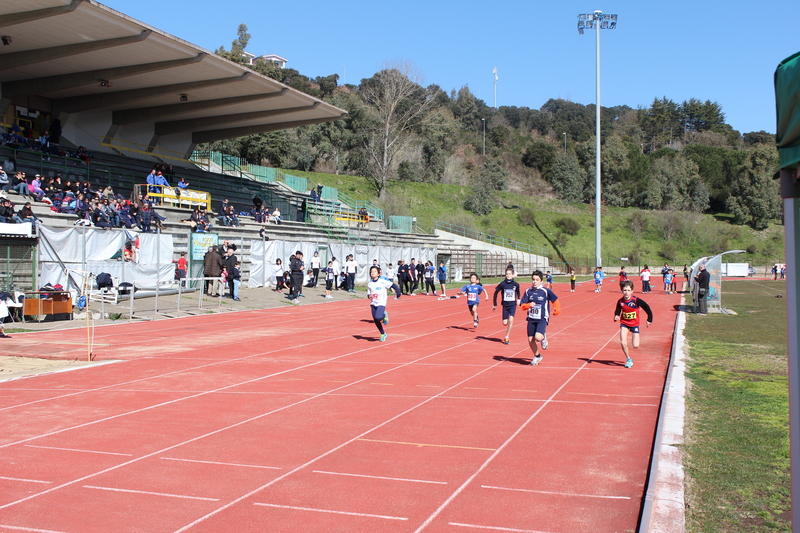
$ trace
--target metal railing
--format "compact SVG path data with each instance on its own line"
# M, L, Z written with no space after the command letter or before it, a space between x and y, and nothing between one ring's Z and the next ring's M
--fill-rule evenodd
M537 255L548 256L548 249L496 236L473 230L442 221L436 221L436 228L451 233L490 244L528 253Z

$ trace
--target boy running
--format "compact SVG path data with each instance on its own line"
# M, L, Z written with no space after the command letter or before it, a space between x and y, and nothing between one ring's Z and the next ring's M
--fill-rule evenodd
M619 274L619 279L620 291L622 291L623 282L628 280L628 275L625 269L625 266L621 266Z
M620 343L626 358L625 368L631 368L633 365L633 361L630 355L627 342L629 330L632 334L632 346L638 350L640 338L639 332L640 322L640 316L639 309L643 310L647 315L646 325L649 327L653 320L653 314L648 304L642 299L633 296L633 282L627 281L623 283L623 297L616 303L614 322L620 321Z
M520 285L514 279L514 272L512 268L506 270L506 279L497 285L493 297L493 304L492 311L495 311L497 306L497 298L498 294L502 294L502 305L503 309L502 314L503 325L507 326L507 331L503 343L507 345L510 344L510 335L513 324L516 308L520 301Z
M487 302L489 298L488 293L483 286L479 284L479 279L476 273L472 273L470 276L470 284L463 287L456 295L467 294L467 302L469 310L473 318L473 327L477 329L479 320L478 312L478 308L481 292L485 293L485 298Z
M521 309L528 311L527 318L528 342L533 354L531 365L536 366L541 362L542 358L538 351L537 342L541 343L541 350L547 350L548 342L546 338L546 329L550 316L550 303L553 303L552 315L560 315L560 303L557 296L549 289L543 287L543 273L539 270L532 272L532 286L526 290L521 300Z
M570 292L574 293L575 292L576 282L577 277L574 268L570 268L570 284L571 288Z
M381 278L381 269L377 266L371 266L369 273L371 278L367 286L367 296L370 301L370 304L373 320L380 333L380 342L385 342L387 337L383 326L389 323L388 313L386 311L386 305L388 297L387 289L391 288L395 291L396 299L400 299L400 288L395 284L385 278Z
M602 288L603 278L604 280L604 274L601 267L597 265L594 275L594 279L596 287L595 293L600 293Z

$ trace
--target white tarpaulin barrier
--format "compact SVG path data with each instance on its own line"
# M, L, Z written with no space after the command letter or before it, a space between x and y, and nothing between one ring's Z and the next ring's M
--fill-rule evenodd
M321 267L327 266L327 262L336 256L342 269L346 255L352 254L358 265L356 284L367 284L369 274L368 271L373 259L377 259L380 266L385 270L390 262L396 267L398 260L402 259L409 263L412 257L421 262L431 261L435 263L436 250L432 248L375 246L333 243L320 253ZM249 288L275 285L275 267L276 259L281 258L284 270L288 270L289 256L299 250L303 253L306 269L310 269L310 260L314 252L319 250L319 243L273 240L269 241L251 241L250 254L250 269Z
M120 259L112 259L115 255L119 257L125 244L136 233L103 230L87 227L80 227L58 230L40 227L40 244L39 248L40 266L40 286L60 284L67 289L79 289L82 285L82 276L74 272L108 273L122 282L134 282L141 287L155 287L157 279L160 283L170 282L174 279L173 250L172 235L164 235L144 233L138 235L140 243L137 253L138 258L137 262L125 262ZM75 271L70 274L72 281L68 280L68 271Z

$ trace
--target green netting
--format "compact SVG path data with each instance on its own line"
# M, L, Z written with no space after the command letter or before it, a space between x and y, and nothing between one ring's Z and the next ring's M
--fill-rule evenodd
M774 79L776 96L777 120L776 140L779 151L781 168L795 168L800 162L800 51L781 62L775 72Z
M412 217L406 216L390 216L388 222L388 230L393 231L404 233L412 233L412 224L413 222Z

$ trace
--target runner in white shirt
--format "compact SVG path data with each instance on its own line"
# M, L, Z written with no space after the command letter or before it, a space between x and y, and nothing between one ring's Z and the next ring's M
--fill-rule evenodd
M373 320L380 333L380 342L385 342L387 335L384 330L383 326L389 323L388 313L386 311L386 306L388 298L388 289L392 288L396 295L396 299L400 299L400 288L394 283L386 279L381 277L381 268L373 265L370 269L370 280L367 286L367 294L370 301L370 306Z

